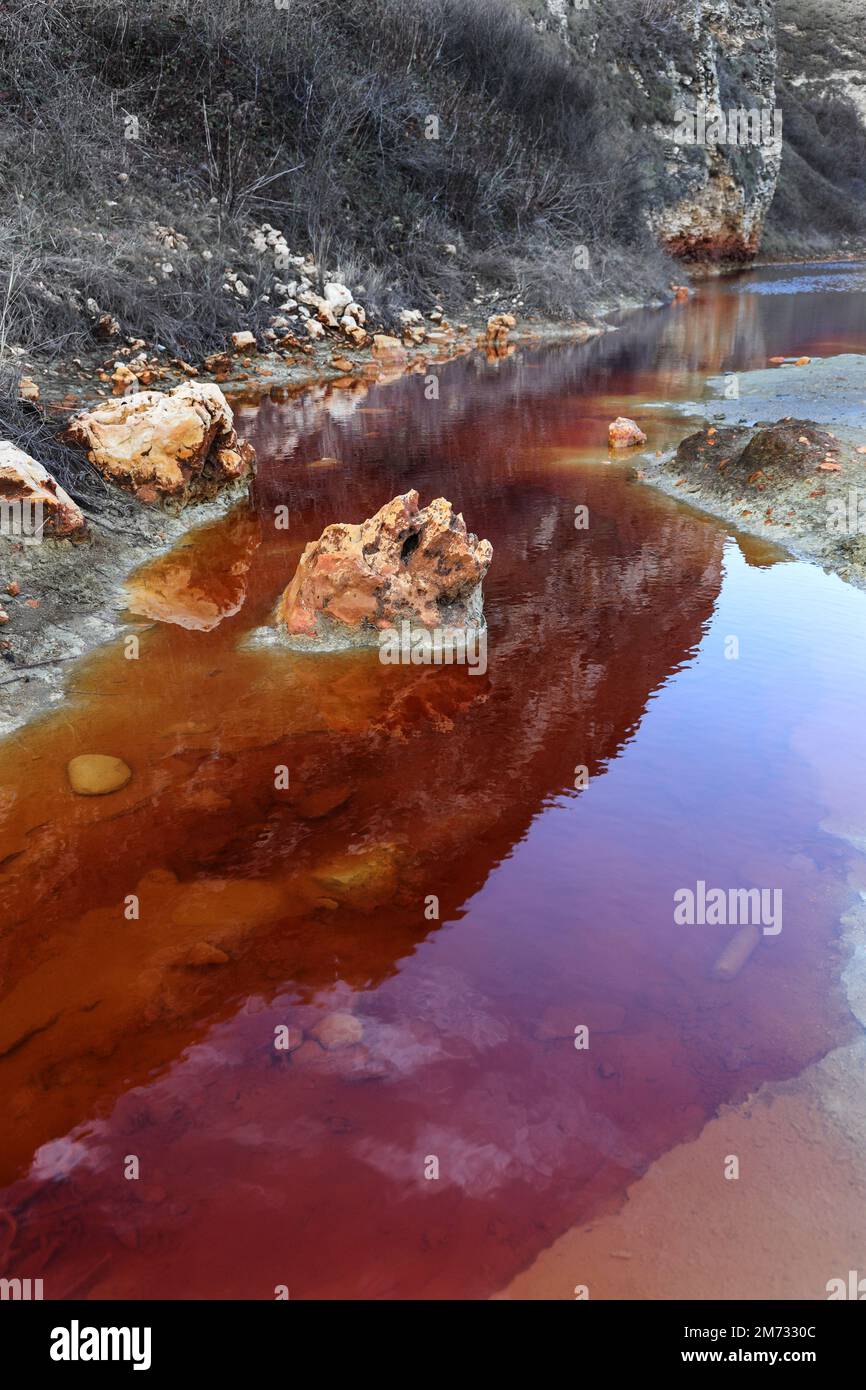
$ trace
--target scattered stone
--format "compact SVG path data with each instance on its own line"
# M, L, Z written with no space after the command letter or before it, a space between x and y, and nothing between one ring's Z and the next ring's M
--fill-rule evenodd
M233 349L236 353L256 348L256 341L255 334L248 330L243 330L231 333L231 341Z
M642 445L647 442L647 436L631 418L619 416L608 426L609 448L619 449Z
M103 754L82 754L73 758L66 767L70 784L74 792L79 795L105 795L119 790L128 784L132 777L132 770L121 758Z
M18 390L18 396L19 400L33 403L38 401L40 396L40 389L37 383L29 376L25 376L20 379Z
M353 295L348 287L338 282L329 282L324 285L324 298L335 315L345 311L353 301Z
M276 614L277 623L290 635L313 638L375 641L377 631L406 619L427 628L482 626L482 582L492 558L492 545L468 532L462 516L454 513L451 503L440 497L421 510L416 490L393 499L370 519L358 525L338 523L328 526L319 539L306 546L293 579L282 595Z
M742 493L745 486L764 491L781 483L810 475L833 448L832 437L808 421L787 419L754 431L738 426L723 428L716 433L712 471L719 486ZM708 465L706 453L710 441L706 431L702 430L684 438L677 451L677 465L684 472ZM720 470L715 458L716 451L726 461L724 469Z
M126 364L118 361L110 378L113 388L113 395L120 396L130 391L137 391L139 386L138 377Z
M211 373L215 375L226 375L232 370L232 362L229 356L223 352L218 352L210 355L204 359L204 366Z
M120 334L120 325L117 319L108 312L100 312L93 326L93 335L100 340L108 340Z
M398 338L384 334L373 334L372 352L376 356L382 358L403 359L405 355L405 350L402 343Z
M0 494L5 505L20 504L22 529L41 529L41 534L60 538L77 534L85 529L85 517L78 506L43 466L10 441L0 441Z

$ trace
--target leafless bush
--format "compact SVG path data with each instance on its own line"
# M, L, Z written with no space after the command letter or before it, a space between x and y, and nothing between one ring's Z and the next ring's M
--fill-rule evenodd
M0 52L8 92L0 112L0 236L9 251L0 274L5 333L19 342L55 351L88 337L88 299L119 320L123 333L139 335L189 355L221 342L229 329L262 326L276 306L266 298L273 271L250 249L250 223L266 220L282 228L293 250L313 248L322 268L352 266L352 286L363 284L384 319L402 302L458 301L473 292L499 247L507 264L560 263L560 248L581 240L620 246L637 261L645 248L644 189L634 171L646 163L646 144L610 102L596 74L585 72L506 0L300 0L281 11L269 0L5 0ZM181 247L166 253L154 237L154 226L175 230ZM242 301L223 290L231 268L251 291ZM527 294L549 276L518 274Z

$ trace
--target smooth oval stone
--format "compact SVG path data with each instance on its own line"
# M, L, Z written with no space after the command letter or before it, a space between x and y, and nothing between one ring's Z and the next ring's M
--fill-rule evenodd
M81 754L72 759L67 766L67 773L72 790L79 795L101 795L114 792L125 786L132 778L132 770L124 761L115 756L100 754Z

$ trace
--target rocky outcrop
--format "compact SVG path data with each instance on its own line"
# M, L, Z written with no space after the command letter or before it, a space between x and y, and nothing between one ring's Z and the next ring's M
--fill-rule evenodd
M661 0L638 7L633 0L601 0L577 10L555 0L522 0L540 27L548 30L609 83L612 109L624 114L632 128L648 130L643 180L652 183L648 219L651 230L665 251L692 263L729 264L750 260L758 250L764 220L774 195L781 158L781 138L778 126L770 133L775 109L776 41L774 0ZM686 144L677 137L685 128L678 113L695 115L749 111L766 114L765 141L752 129L746 139L730 139L730 128L722 132L722 141L704 137L710 126L700 128L700 137Z
M681 69L674 59L667 64L674 87L677 111L707 116L703 143L679 143L661 121L654 132L664 145L670 182L665 202L650 218L654 232L665 249L684 260L722 264L750 260L758 250L763 224L774 194L781 160L781 129L774 119L776 47L773 0L693 0L684 24L693 44L689 60ZM762 114L765 122L762 131L731 126L731 112ZM721 140L712 139L711 114L722 114Z
M0 508L3 514L3 533L14 539L18 537L35 542L44 536L67 537L81 532L85 525L85 519L79 507L42 465L9 441L0 441Z
M255 455L251 446L238 440L230 407L219 387L208 383L186 382L167 393L145 391L103 404L72 419L65 438L84 447L91 463L106 477L146 502L207 496L251 470Z
M468 532L462 516L442 497L420 510L418 493L413 489L388 503L362 524L334 524L327 527L320 538L306 546L294 578L280 599L276 615L278 624L288 635L337 645L375 642L379 630L406 620L426 629L482 626L482 585L492 557L492 545Z

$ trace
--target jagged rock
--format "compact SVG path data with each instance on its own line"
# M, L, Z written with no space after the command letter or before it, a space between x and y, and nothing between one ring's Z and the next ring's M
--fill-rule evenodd
M256 341L255 334L248 330L244 330L231 333L231 339L232 347L235 352L245 351L256 347Z
M239 441L234 428L232 411L218 386L189 380L166 394L151 390L101 405L72 419L65 438L85 447L90 462L107 478L140 495L143 500L206 495L247 473L256 457L251 445Z
M40 394L40 389L37 383L29 376L25 376L20 379L18 390L18 396L19 400L35 403L39 400Z
M632 419L625 417L619 417L608 426L609 448L619 449L641 445L647 443L647 436Z
M39 535L66 537L82 531L86 524L81 510L43 466L10 441L0 441L0 502L5 513L11 508L20 508L21 535L38 539ZM9 514L14 527L15 511Z
M462 516L454 513L451 503L440 497L421 510L417 491L413 490L392 500L371 518L360 524L337 523L327 527L320 538L306 546L295 575L279 602L276 621L289 635L320 639L375 640L377 631L406 619L428 629L443 626L480 626L483 620L481 586L492 556L491 544L469 533Z

